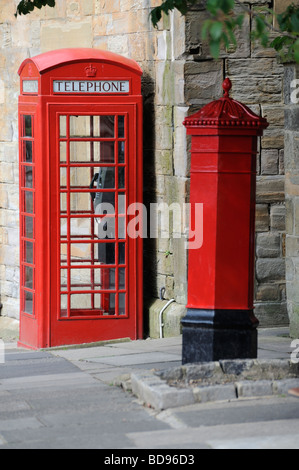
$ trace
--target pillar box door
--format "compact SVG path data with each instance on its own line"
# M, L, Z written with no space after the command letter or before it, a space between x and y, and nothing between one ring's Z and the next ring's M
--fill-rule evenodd
M257 139L268 125L265 119L256 115L245 106L229 97L231 86L230 79L225 79L223 86L225 92L224 97L207 105L194 115L186 118L184 124L192 138L191 159L191 177L190 200L192 208L197 202L203 204L203 245L199 248L189 250L187 315L183 320L183 362L200 362L224 359L248 358L257 356L257 329L258 321L254 315L255 208L256 190L256 169Z
M127 229L131 212L127 207L142 202L142 123L141 70L135 62L108 52L85 49L65 49L44 54L25 61L19 71L21 78L21 93L19 104L20 144L21 271L20 345L36 348L85 343L128 337L133 339L142 338L142 239L128 236Z

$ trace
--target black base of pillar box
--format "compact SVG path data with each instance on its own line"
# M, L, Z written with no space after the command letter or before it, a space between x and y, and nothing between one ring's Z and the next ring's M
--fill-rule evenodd
M252 359L257 358L258 347L257 328L259 323L254 315L253 310L212 310L188 309L187 314L182 320L183 332L183 353L182 364L201 362L206 362L230 359Z

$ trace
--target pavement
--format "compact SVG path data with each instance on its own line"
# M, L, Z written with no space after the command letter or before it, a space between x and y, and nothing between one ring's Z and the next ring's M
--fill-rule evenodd
M299 449L299 400L288 395L288 388L299 387L298 366L290 361L291 356L296 359L288 328L259 329L258 361L233 361L234 367L229 363L210 363L200 366L181 366L182 337L133 341L126 340L88 347L70 347L39 351L33 351L17 348L17 324L12 327L11 322L0 317L0 334L5 344L5 363L0 365L0 449L25 448L48 448L145 449L181 449L272 448Z
M143 341L132 341L115 343L83 349L52 350L53 355L66 359L83 371L87 372L95 378L108 384L121 386L125 391L131 391L145 405L159 411L197 403L215 402L225 400L287 394L289 389L299 387L299 367L290 361L293 350L288 328L259 329L259 347L257 360L224 361L217 363L208 363L201 365L190 365L182 366L182 336L178 337L159 339L150 339ZM232 364L236 370L232 371Z

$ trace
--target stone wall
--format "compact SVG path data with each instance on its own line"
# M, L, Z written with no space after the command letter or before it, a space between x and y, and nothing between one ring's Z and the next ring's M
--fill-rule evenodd
M286 228L287 230L286 243L287 291L288 311L290 318L290 330L292 338L299 338L299 238L299 137L299 65L294 65L290 64L285 66L285 80L284 84L285 106L285 160L286 182L285 186L286 192L287 219Z
M46 7L27 16L14 18L17 1L0 0L0 116L1 121L0 132L0 279L2 314L18 318L19 312L18 163L17 99L19 91L18 67L25 58L60 47L89 47L106 49L135 59L143 68L144 124L144 197L147 207L154 202L179 203L188 202L189 178L189 155L185 129L182 125L185 116L210 101L222 95L222 80L227 73L233 82L233 97L244 102L268 118L270 126L261 140L258 163L257 212L257 261L256 284L257 315L264 325L286 324L285 275L284 269L285 223L283 138L283 107L282 84L283 67L277 63L274 52L260 48L251 43L249 20L245 25L239 39L239 47L223 52L219 61L211 60L206 44L201 44L198 27L206 16L204 11L195 9L185 18L175 13L164 19L157 31L152 27L149 16L151 8L159 4L159 0L56 0L57 5L54 9ZM165 287L165 299L174 298L178 304L185 305L187 300L187 255L185 247L187 227L182 226L180 233L163 238L145 240L145 295L146 305L159 296L161 289ZM252 9L258 4L253 0Z
M185 201L187 189L187 155L184 130L182 124L185 116L184 97L184 70L185 20L177 13L165 18L157 30L153 28L149 15L152 7L159 4L159 0L56 0L56 7L37 10L27 16L15 18L14 14L19 0L0 0L0 116L1 121L0 134L0 280L2 315L19 318L19 227L18 153L17 104L19 88L18 68L25 58L61 47L80 47L101 48L133 58L140 64L144 72L143 81L144 111L144 169L145 201L148 206L153 202L164 202ZM165 295L185 304L186 300L186 252L180 239L161 238L145 240L145 294L147 298L158 297L161 288L166 287Z

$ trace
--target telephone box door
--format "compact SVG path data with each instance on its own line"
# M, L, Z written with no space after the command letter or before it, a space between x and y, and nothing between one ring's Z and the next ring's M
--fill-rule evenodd
M51 275L50 344L61 345L128 337L132 339L139 338L142 330L140 306L143 302L138 301L138 263L142 263L142 253L141 240L128 236L128 206L137 202L140 196L138 186L141 176L137 167L136 116L136 104L122 105L64 105L50 104L49 123L54 132L50 136L50 191Z

